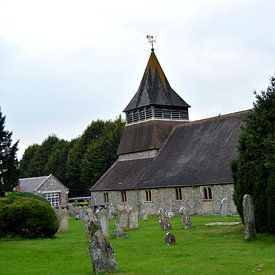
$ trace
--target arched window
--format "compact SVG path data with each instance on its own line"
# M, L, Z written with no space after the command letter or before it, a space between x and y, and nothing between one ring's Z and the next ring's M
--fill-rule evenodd
M151 190L146 190L146 200L147 202L151 202L152 201L151 196Z
M204 194L204 199L208 199L207 188L205 186L203 190Z
M212 199L212 192L210 187L208 187L208 199Z
M182 200L182 193L181 188L177 188L175 189L176 193L176 200Z

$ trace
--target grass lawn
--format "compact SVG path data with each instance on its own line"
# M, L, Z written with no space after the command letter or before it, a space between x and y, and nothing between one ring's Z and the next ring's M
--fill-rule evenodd
M173 230L171 231L176 237L176 246L165 246L164 237L166 232L161 230L156 217L152 217L147 221L141 221L138 230L127 231L128 239L109 239L114 247L119 269L115 274L242 274L258 273L267 274L275 274L275 236L258 235L256 241L246 242L243 238L243 225L206 227L205 223L223 221L239 221L239 217L199 216L191 216L193 226L187 230L182 228L179 216L172 219ZM0 274L92 274L92 269L88 255L88 246L82 222L71 219L69 232L57 234L56 238L52 239L25 240L19 239L6 239L0 240ZM110 222L110 229L114 229L114 221Z

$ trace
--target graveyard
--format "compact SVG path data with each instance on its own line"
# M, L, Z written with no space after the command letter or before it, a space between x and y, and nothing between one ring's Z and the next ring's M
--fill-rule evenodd
M180 216L171 217L172 230L168 230L175 236L175 245L167 245L165 241L166 230L161 230L157 216L151 216L146 220L139 220L139 228L126 231L127 237L123 239L113 237L111 233L115 228L115 220L109 220L109 241L113 246L117 263L117 269L113 274L247 274L260 272L264 274L274 274L275 270L274 256L275 252L275 236L264 234L258 234L254 240L248 242L244 238L244 224L233 224L241 221L238 216L232 216L222 217L217 215L205 216L194 215L190 217L193 226L186 229L182 225ZM58 232L54 238L44 239L37 239L5 238L0 240L0 274L93 274L89 256L88 242L85 232L84 222L70 217L69 222L69 230L65 232Z

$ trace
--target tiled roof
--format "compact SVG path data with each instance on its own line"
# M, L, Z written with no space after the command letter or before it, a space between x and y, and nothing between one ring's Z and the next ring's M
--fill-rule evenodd
M49 176L41 176L41 177L23 178L19 179L20 191L21 192L32 192L36 190Z
M230 163L236 154L236 149L242 123L245 119L247 112L241 112L187 123L176 126L171 130L171 134L167 135L167 140L161 144L162 146L156 158L138 160L118 161L107 171L91 190L119 190L138 189L179 186L192 186L208 184L224 184L233 182L231 174ZM143 127L138 124L134 127ZM140 141L137 138L136 142Z
M138 90L130 102L124 110L124 112L143 107L151 105L169 106L178 107L190 107L171 87L164 73L154 52L152 51L149 59L142 79Z
M152 121L143 122L138 125L130 125L124 128L124 130L120 142L117 152L118 155L143 151L148 150L157 149L161 148L162 144L166 140L172 129L176 125L181 124L187 122L169 121L152 120Z

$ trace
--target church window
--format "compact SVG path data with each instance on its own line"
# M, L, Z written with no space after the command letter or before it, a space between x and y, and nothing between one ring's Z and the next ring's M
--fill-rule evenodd
M212 192L210 187L208 187L208 199L212 199Z
M177 188L175 189L176 193L176 200L182 200L182 192L181 188Z
M146 190L146 201L151 202L152 201L151 196L151 190Z
M121 191L121 200L122 202L126 202L127 201L126 192L127 191Z
M107 192L105 192L103 193L104 197L104 202L107 203L109 202L109 197Z
M204 189L204 199L208 199L207 188L204 187L203 191Z
M211 200L212 198L212 191L210 187L206 188L205 186L203 189L203 195L204 199L208 199Z

